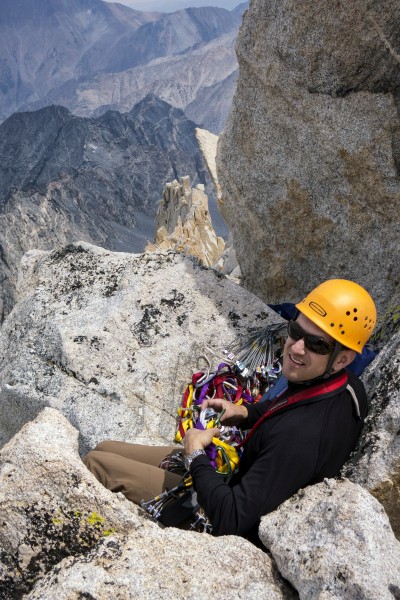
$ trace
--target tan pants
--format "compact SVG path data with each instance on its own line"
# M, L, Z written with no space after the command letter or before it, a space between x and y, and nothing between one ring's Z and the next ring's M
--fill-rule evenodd
M130 500L137 504L143 499L147 501L160 493L177 485L182 480L181 476L159 468L160 461L169 454L183 448L168 446L147 446L115 441L104 441L97 445L95 449L87 454L83 459L84 464L105 487L114 492L121 492Z

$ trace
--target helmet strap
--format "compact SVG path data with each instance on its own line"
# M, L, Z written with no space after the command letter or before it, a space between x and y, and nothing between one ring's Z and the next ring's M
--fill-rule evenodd
M329 377L332 373L333 366L336 359L343 348L343 346L340 342L336 341L335 342L335 347L329 358L329 359L325 372L321 377L325 378Z

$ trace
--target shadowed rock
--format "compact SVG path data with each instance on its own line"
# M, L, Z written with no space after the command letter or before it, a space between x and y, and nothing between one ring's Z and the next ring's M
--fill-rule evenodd
M381 310L399 297L400 265L398 258L400 181L398 92L400 80L400 7L395 0L343 3L284 0L254 0L245 16L237 46L240 73L233 108L221 139L218 167L223 196L223 214L233 233L233 240L246 287L268 302L293 301L302 296L322 280L334 277L354 279L371 291Z

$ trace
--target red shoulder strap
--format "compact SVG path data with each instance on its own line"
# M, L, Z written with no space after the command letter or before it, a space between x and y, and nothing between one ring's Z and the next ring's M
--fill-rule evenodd
M254 425L246 437L237 447L241 447L247 442L261 424L263 422L269 417L279 411L290 406L298 403L302 401L314 398L319 400L332 395L332 393L338 392L341 388L345 389L348 381L348 377L345 371L331 381L322 382L307 389L301 390L291 395L285 396L285 392L276 398L267 410L258 420Z

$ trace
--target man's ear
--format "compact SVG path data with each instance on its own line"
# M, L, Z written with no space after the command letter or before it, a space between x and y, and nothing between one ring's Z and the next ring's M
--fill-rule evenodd
M350 364L354 359L356 355L356 352L350 349L345 349L340 351L333 364L332 372L336 372L344 368Z

